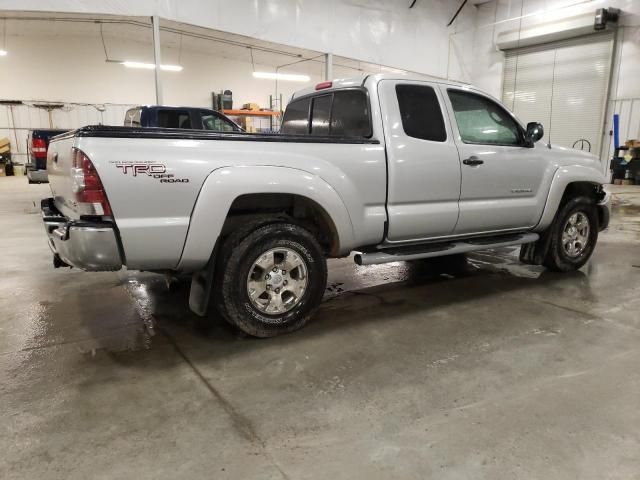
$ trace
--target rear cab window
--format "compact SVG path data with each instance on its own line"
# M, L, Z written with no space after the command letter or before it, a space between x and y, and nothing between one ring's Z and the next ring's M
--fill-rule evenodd
M311 98L307 97L302 99L291 101L287 107L284 115L281 129L281 133L288 134L309 134L309 116L310 112Z
M157 112L157 126L163 128L171 128L190 129L192 128L190 114L189 110L175 109L159 109Z
M347 89L314 95L293 100L287 107L282 123L281 134L305 134L326 136L368 138L372 135L371 118L368 97L365 91L360 89Z

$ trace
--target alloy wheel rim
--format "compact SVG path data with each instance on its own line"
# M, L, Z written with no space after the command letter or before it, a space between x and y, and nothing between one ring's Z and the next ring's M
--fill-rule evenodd
M253 306L261 312L271 315L278 315L288 312L301 302L308 285L308 269L304 258L297 252L288 248L274 248L264 252L257 257L249 270L246 283L247 295Z
M587 215L582 212L574 212L567 220L564 226L562 234L562 244L565 254L572 258L579 257L586 249L589 243L590 224Z

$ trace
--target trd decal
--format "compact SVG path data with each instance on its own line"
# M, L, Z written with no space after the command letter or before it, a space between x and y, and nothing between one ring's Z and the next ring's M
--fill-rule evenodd
M166 172L166 167L161 164L117 164L116 167L121 169L124 174L132 173L134 177L140 174L145 174L151 176L157 174L162 174Z
M128 175L132 175L133 177L146 176L159 180L160 183L189 183L189 178L175 178L174 174L166 173L166 166L163 164L147 162L139 162L141 163L122 161L116 161L114 162L110 162L115 164L116 168L120 169L123 174Z

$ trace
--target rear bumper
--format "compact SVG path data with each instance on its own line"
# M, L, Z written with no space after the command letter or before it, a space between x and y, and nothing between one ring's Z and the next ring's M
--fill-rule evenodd
M52 197L41 201L41 212L50 247L54 255L70 266L87 271L116 271L122 268L122 257L120 251L117 234L113 224L103 222L79 220L71 220L62 215L55 207ZM53 262L57 265L61 262Z
M611 192L605 191L605 195L603 199L597 204L598 208L599 224L599 230L601 231L607 228L609 225L611 213Z
M34 182L48 182L48 175L47 170L42 170L32 169L28 167L26 172L28 179Z

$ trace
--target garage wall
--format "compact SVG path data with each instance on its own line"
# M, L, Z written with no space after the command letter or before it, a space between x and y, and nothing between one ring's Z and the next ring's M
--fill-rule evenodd
M615 53L617 65L616 69L613 94L617 97L640 97L640 55L640 2L632 0L589 1L579 0L492 0L477 7L475 34L473 45L473 60L472 71L475 84L499 98L502 91L502 78L504 53L497 50L496 41L501 33L537 26L564 17L568 18L584 14L595 13L596 8L609 7L618 7L624 12L618 30L618 47Z
M156 14L165 19L222 31L234 33L291 46L325 52L350 58L445 77L451 72L457 78L467 70L465 62L471 59L472 32L475 16L475 7L465 8L454 25L450 29L446 25L459 6L459 2L451 0L419 0L413 9L408 8L413 0L236 0L232 2L225 0L182 0L178 1L144 0L126 2L114 0L0 0L0 9L11 10L103 14L130 16L148 16Z
M610 129L610 120L614 112L621 114L621 122L625 127L625 131L621 131L621 140L628 126L629 132L640 131L640 126L633 125L640 117L640 112L635 111L640 107L640 101L629 101L635 99L640 99L640 32L640 2L633 0L586 1L582 0L493 0L478 6L477 10L472 67L473 83L486 90L499 99L502 94L502 89L504 62L504 52L497 50L496 41L501 34L545 25L552 21L574 18L578 16L594 14L597 8L612 7L620 8L623 13L616 34L616 46L614 57L611 87L609 94L606 131ZM605 144L601 156L604 166L610 154Z
M1 97L5 99L38 100L95 103L151 104L155 102L154 72L150 70L130 69L119 64L106 62L100 38L98 34L79 36L9 36L7 40L9 55L0 58L0 82L2 86ZM183 50L180 55L180 64L185 68L180 72L163 72L163 86L165 103L169 104L211 107L211 92L230 87L234 92L234 101L237 105L251 101L267 107L270 94L275 94L274 81L256 79L252 77L252 66L248 57L236 60L219 56ZM119 60L132 60L153 62L151 44L106 37L110 57ZM314 67L303 66L293 70L311 75L313 82L320 80L322 65L318 64ZM280 82L278 90L288 96L301 87L300 83ZM163 63L178 63L178 51L163 48ZM256 69L272 71L274 67L256 64Z
M155 103L154 72L149 70L128 69L117 63L106 63L103 47L97 31L90 35L73 35L73 25L66 24L69 31L68 35L46 35L20 34L7 36L8 55L0 58L0 100L23 100L24 105L9 106L0 104L0 137L9 137L16 162L23 162L26 149L26 138L30 128L75 128L90 124L122 125L124 112L133 105ZM179 63L185 68L180 72L163 72L165 104L211 107L211 92L230 88L234 94L234 106L238 107L247 102L254 102L266 108L269 104L269 95L276 95L275 82L252 78L253 68L248 56L237 60L184 49L163 48L163 63ZM111 58L152 62L151 42L128 41L108 35L105 40ZM299 66L295 71L308 74L313 82L321 81L322 63ZM286 99L305 84L279 81L278 91ZM44 110L32 105L38 102L61 102L65 107L53 111L51 116ZM256 70L273 71L274 66L256 63ZM17 33L25 22L14 21L10 25ZM336 74L353 75L357 72L337 69ZM262 119L257 126L268 128L268 119Z

